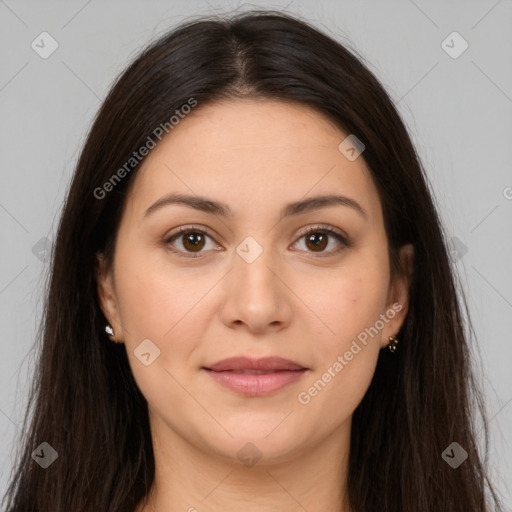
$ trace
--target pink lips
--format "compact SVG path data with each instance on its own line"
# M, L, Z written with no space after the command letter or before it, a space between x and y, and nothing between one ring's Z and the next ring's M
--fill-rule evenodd
M247 396L263 396L271 394L300 379L308 369L288 360L278 357L268 357L260 359L253 359L245 357L234 357L223 360L204 368L211 377L222 385L240 394Z

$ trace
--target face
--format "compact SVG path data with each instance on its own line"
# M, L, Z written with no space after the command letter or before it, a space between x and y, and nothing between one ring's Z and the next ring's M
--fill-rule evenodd
M115 338L124 342L133 375L148 404L152 428L165 437L185 440L194 446L227 459L240 460L239 450L249 441L264 455L261 463L288 459L350 427L351 417L370 384L379 352L399 330L407 311L407 280L400 276L391 282L387 240L379 197L363 156L350 160L337 148L347 136L320 114L303 106L265 100L230 100L196 107L146 158L130 187L120 225L111 269L99 258L98 289L101 308L115 331ZM235 355L251 358L282 357L302 369L250 375L239 370L216 372L204 369ZM295 204L328 195L346 198L338 201ZM196 205L164 200L172 194L190 197ZM402 248L401 257L410 257L410 246Z

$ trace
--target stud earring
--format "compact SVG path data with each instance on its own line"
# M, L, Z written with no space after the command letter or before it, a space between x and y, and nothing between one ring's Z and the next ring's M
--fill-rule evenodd
M389 350L393 353L396 351L396 348L398 344L398 340L395 338L391 336L389 338L389 342L387 346Z
M109 336L112 342L119 343L116 339L115 341L115 333L113 327L109 324L108 323L105 327L105 331Z

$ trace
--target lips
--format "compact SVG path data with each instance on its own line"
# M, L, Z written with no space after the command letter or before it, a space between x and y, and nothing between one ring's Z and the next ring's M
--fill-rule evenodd
M222 360L204 368L214 371L235 371L238 373L269 373L286 370L290 371L297 370L305 370L306 368L290 360L279 357L267 357L259 359L255 359L241 356L243 357L234 357Z
M259 359L253 359L245 357L233 357L202 368L220 385L240 395L251 397L271 395L302 378L308 369L292 361L278 357L270 357Z
M227 370L211 370L214 371L221 372L219 371L228 372L242 374L248 374L246 375L255 374L255 375L262 374L269 374L276 373L282 371L287 371L285 370L259 370L243 369L239 370L235 369L231 369Z

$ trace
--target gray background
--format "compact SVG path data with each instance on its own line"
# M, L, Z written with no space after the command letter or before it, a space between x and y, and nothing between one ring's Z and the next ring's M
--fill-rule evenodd
M0 221L2 240L0 275L0 327L2 334L0 365L0 497L5 492L34 364L34 336L42 312L41 289L49 265L44 250L54 237L64 196L87 130L111 82L144 44L189 16L257 7L278 9L287 6L288 12L299 14L350 47L357 49L394 99L410 131L430 178L448 237L453 238L453 260L466 293L478 337L477 362L487 400L491 428L490 471L507 505L512 504L512 346L510 332L512 313L512 158L512 4L511 0L451 1L318 1L306 0L250 3L193 1L93 1L65 2L0 0L0 128ZM45 60L30 46L45 30L58 42L58 49ZM466 51L455 59L443 49L442 42L455 30L470 44ZM452 36L446 42L454 53L462 49L462 41Z

